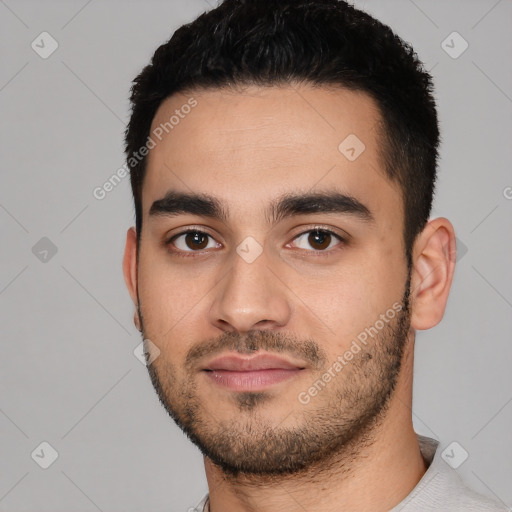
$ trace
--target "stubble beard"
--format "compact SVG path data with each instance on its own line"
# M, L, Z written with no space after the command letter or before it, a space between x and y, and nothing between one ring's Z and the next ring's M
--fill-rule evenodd
M359 452L374 442L374 434L383 421L399 375L410 326L410 272L402 300L402 308L390 322L356 354L351 362L306 406L297 401L289 407L294 427L276 426L272 419L261 414L262 407L271 403L272 396L265 392L249 392L233 393L233 400L227 407L235 406L236 410L228 421L219 419L207 412L197 392L197 374L185 373L185 379L177 380L180 373L173 364L159 357L147 367L152 383L160 401L170 416L202 453L231 478L252 477L273 479L305 473L319 476L325 471L350 465ZM294 340L272 331L250 331L245 337L229 331L215 341L215 346L247 353L261 349L277 352L285 352L293 346L293 353L299 353L317 369L310 383L317 381L329 365L322 350L314 340ZM139 309L143 338L146 339L142 315ZM193 354L198 356L206 351L204 347Z

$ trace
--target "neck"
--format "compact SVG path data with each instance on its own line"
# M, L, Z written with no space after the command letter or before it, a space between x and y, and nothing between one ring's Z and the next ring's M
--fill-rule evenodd
M383 417L371 430L362 434L340 453L334 454L330 459L300 474L270 477L266 476L243 475L236 478L228 477L205 456L205 469L208 482L211 512L297 512L305 510L341 511L345 512L365 510L375 512L386 512L401 502L413 489L426 471L425 465L413 427L411 415L412 393L412 344L404 357L403 368L393 395Z

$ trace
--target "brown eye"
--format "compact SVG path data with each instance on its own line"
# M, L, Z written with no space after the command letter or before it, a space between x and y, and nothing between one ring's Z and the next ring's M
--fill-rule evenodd
M192 232L185 235L185 243L187 247L193 250L198 249L204 249L208 244L208 236L203 233L196 232Z
M322 250L327 248L330 244L332 237L330 233L319 231L314 231L309 234L308 241L313 248Z
M190 230L173 236L167 243L167 245L174 247L183 252L195 252L210 248L216 247L217 245L211 236L203 232L194 230Z
M325 250L342 243L343 239L338 235L328 230L319 229L315 229L303 233L296 237L294 240L295 245L301 249L310 250L312 249L316 252L328 252Z

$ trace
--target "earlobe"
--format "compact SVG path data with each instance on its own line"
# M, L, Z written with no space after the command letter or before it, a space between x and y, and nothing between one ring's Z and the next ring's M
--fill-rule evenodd
M432 328L440 322L444 314L454 273L456 249L454 228L446 218L438 218L428 222L424 229L418 236L414 244L413 257L413 267L411 279L411 327L420 330Z

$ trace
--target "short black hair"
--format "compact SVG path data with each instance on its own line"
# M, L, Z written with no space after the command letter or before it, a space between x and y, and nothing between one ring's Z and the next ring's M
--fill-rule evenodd
M439 140L439 131L432 79L410 45L397 36L389 27L343 0L224 0L218 7L202 14L194 21L179 28L168 41L156 50L151 61L134 80L131 91L132 114L124 137L135 207L136 227L139 239L142 227L142 189L147 158L136 160L129 157L146 144L153 118L162 102L171 95L199 90L255 85L274 86L289 83L302 83L318 86L337 86L366 93L376 101L381 113L381 155L387 177L401 187L405 213L404 238L407 260L410 267L414 240L423 229L430 215L436 177Z

